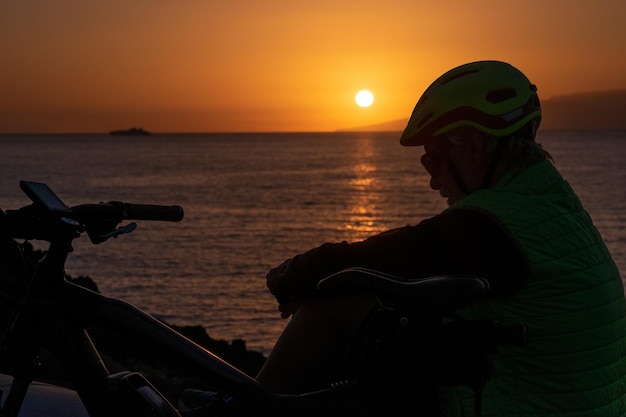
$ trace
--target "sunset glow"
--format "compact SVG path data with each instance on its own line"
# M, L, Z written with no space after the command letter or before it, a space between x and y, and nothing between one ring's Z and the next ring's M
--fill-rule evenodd
M592 3L580 0L562 1L531 0L521 3L499 2L417 2L413 0L338 2L329 0L311 1L168 2L132 1L87 2L34 0L27 2L11 1L0 4L0 33L3 60L0 81L0 132L102 132L139 125L154 132L329 131L408 118L421 92L439 75L454 66L474 60L493 59L508 61L522 70L538 85L541 97L600 90L626 89L626 55L623 51L626 35L623 29L626 2L603 0ZM376 103L366 111L354 104L354 94L365 85L376 93Z

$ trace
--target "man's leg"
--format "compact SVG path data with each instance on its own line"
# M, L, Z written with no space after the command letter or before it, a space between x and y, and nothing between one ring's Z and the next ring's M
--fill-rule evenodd
M310 391L328 386L340 365L347 348L356 336L362 324L377 303L376 298L371 295L353 295L349 296L315 300L303 303L285 328L256 379L268 390L281 393L294 393Z

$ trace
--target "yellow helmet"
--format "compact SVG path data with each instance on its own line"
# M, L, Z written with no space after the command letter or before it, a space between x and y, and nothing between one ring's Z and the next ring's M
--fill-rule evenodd
M541 110L536 88L521 71L507 63L496 61L479 61L457 67L447 72L432 83L420 98L400 139L401 145L414 146L422 145L429 139L463 126L473 127L490 135L499 137L508 136L532 121L536 122L533 131L538 127L541 117Z

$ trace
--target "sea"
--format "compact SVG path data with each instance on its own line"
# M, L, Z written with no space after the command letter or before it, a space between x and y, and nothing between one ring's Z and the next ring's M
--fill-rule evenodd
M90 276L104 295L122 299L173 325L201 325L212 338L228 340L243 339L249 349L268 354L287 321L281 319L274 299L264 285L266 272L286 259L325 242L360 240L388 229L416 223L445 209L445 201L429 187L429 178L419 164L421 149L400 147L398 132L340 132L326 133L153 134L148 136L113 136L106 134L40 134L0 135L0 209L15 209L31 203L18 187L20 179L47 183L68 205L114 201L183 206L186 215L180 223L139 221L136 231L93 246L86 236L76 240L66 268L71 277ZM552 155L563 176L571 183L602 235L623 275L626 271L626 131L541 131L538 140Z

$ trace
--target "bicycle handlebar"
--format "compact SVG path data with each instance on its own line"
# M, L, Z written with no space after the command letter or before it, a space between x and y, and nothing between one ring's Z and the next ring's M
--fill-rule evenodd
M168 221L177 222L182 220L184 216L184 211L182 207L173 205L173 206L127 203L119 201L112 201L108 203L92 204L85 204L72 207L69 209L77 216L76 221L83 221L94 220L98 218L103 219L107 219L134 220Z
M78 221L83 227L82 231L86 231L92 242L96 244L104 241L111 237L134 230L134 224L129 227L116 229L116 226L123 220L138 220L167 221L176 222L181 221L184 215L182 207L178 206L170 206L126 203L118 201L113 201L108 203L94 204L88 204L71 207L70 209L74 216L74 220Z
M14 210L0 211L0 234L14 238L42 240L51 242L55 240L70 240L76 238L83 232L87 232L93 243L100 243L111 237L134 230L135 224L117 229L117 225L124 220L141 220L177 222L183 220L184 212L182 207L161 205L128 203L119 201L112 201L108 203L92 204L84 204L71 207L67 207L46 184L26 181L21 181L20 185L23 191L33 200L33 204Z
M183 207L177 206L151 205L147 204L123 203L115 202L120 204L124 207L129 219L144 220L166 221L177 222L182 220L184 215Z

